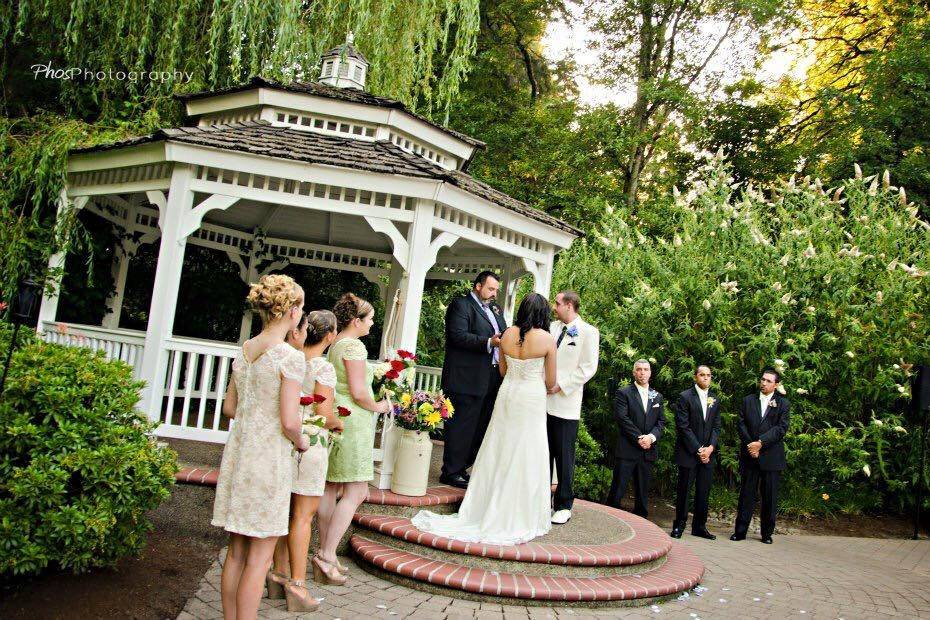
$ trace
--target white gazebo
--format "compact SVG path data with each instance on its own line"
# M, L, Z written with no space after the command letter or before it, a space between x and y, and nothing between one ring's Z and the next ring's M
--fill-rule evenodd
M290 264L355 271L379 285L386 304L383 351L391 347L415 350L425 279L471 279L480 270L491 269L502 275L502 307L512 317L516 285L521 276L532 275L535 290L548 296L554 256L581 234L577 229L479 182L466 173L470 160L485 144L416 115L399 102L365 92L368 63L350 40L323 55L320 82L283 84L259 78L233 88L178 96L185 106L190 126L160 130L145 137L70 151L59 210L85 209L111 222L126 233L113 265L116 292L102 326L57 323L58 294L43 298L38 328L48 341L97 348L132 365L137 376L146 382L140 406L151 420L159 423L159 436L225 442L229 423L219 415L235 344L172 336L173 322L177 309L177 296L187 243L221 251L238 266L245 283ZM159 252L146 332L118 328L130 257L141 244L159 242ZM421 369L417 381L423 387L436 386L437 369ZM241 339L251 330L251 312L242 318ZM52 256L50 267L63 266L63 254Z

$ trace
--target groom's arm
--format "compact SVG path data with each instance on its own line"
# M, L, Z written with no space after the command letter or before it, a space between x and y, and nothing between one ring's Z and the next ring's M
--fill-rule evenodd
M459 348L477 351L488 352L488 339L470 332L468 302L463 298L455 298L447 309L445 321L447 345L451 344Z
M582 334L581 343L582 349L578 365L565 379L558 384L560 389L565 395L569 395L581 388L593 377L598 368L599 346L599 331L592 326Z

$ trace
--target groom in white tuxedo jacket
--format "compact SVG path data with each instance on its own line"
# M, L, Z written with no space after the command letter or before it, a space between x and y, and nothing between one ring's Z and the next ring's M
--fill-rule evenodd
M558 479L558 485L554 495L552 523L563 524L570 519L574 496L572 488L575 459L575 449L582 404L583 386L596 374L599 352L599 331L579 317L580 298L574 291L566 290L557 294L553 303L553 309L557 319L551 323L550 330L557 343L557 384L550 390L547 402L547 427L551 472L553 465Z

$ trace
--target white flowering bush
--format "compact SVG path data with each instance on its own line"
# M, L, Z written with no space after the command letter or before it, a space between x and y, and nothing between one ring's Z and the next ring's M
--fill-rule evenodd
M910 364L927 359L930 346L930 225L918 218L903 189L892 186L888 177L852 178L836 188L823 188L819 180L788 181L775 188L737 187L720 157L713 157L695 179L693 189L662 204L642 206L639 212L614 210L601 229L560 256L554 286L573 288L582 295L582 314L602 331L602 365L593 387L603 395L608 377L629 381L634 360L654 358L652 383L671 401L691 384L695 363L711 364L725 414L721 454L725 479L732 484L736 466L735 415L739 399L753 390L763 366L781 369L785 391L793 403L785 497L786 507L800 513L837 510L855 511L889 502L901 504L912 435L902 427ZM610 452L616 435L607 397L591 398L585 415L592 434ZM659 483L669 489L675 482L672 473L673 424L669 413L669 433L660 443Z

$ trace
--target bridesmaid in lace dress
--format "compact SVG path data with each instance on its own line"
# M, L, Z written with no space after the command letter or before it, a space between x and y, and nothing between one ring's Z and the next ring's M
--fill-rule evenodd
M244 343L232 364L232 377L223 402L224 414L235 419L224 450L217 485L212 524L229 531L230 539L221 579L221 598L225 618L256 618L266 575L270 567L277 538L288 533L288 510L293 476L292 451L305 452L309 446L308 438L301 434L301 422L298 411L300 390L306 367L303 354L284 342L285 337L301 320L305 292L288 276L270 274L251 287L247 301L261 317L263 328L260 334Z
M373 478L373 451L374 439L373 416L388 411L388 400L376 401L372 389L372 372L367 363L367 351L360 338L367 336L373 323L374 311L370 303L348 292L337 303L334 309L339 333L327 356L335 367L337 378L335 405L344 407L351 412L344 420L345 427L342 439L331 452L325 492L319 508L320 549L313 559L314 579L323 583L340 584L345 582L345 568L337 561L336 548L351 522L354 513L367 496L368 484Z
M304 395L318 395L326 399L307 410L309 415L321 415L326 418L325 428L317 430L320 440L304 453L299 462L294 458L294 478L292 490L289 532L287 536L279 538L274 555L274 567L267 581L269 598L286 598L288 611L313 611L319 602L311 596L305 585L312 521L324 492L329 456L329 431L340 432L343 428L342 420L334 413L334 389L336 385L335 367L322 356L336 337L336 317L331 311L321 310L306 314L296 329L290 331L287 340L288 344L303 352L308 367L301 387Z

